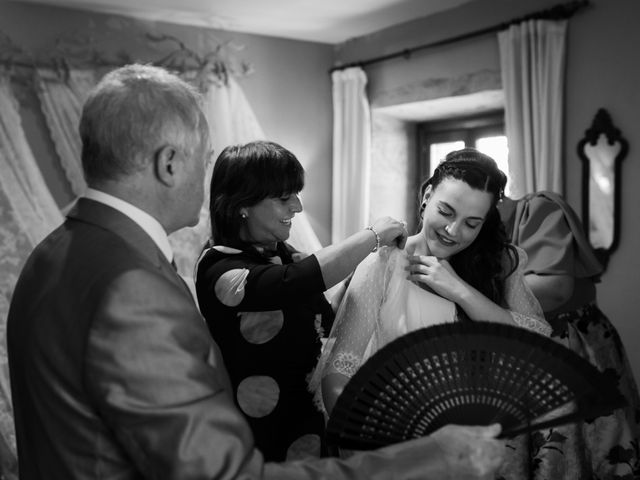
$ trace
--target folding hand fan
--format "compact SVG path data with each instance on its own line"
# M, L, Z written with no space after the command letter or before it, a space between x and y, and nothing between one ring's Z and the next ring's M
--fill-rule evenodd
M475 425L502 424L502 437L512 437L525 432L559 425L585 418L595 418L623 405L625 401L617 387L617 378L601 371L574 352L546 337L518 327L491 322L470 322L466 321L433 326L411 332L389 343L369 358L349 381L336 403L327 425L327 439L332 444L343 448L367 450L426 435L447 424Z

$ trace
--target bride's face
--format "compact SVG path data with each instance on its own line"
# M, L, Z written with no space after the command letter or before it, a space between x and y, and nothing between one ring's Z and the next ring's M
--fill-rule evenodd
M492 194L474 189L462 180L451 178L446 178L434 189L428 188L425 194L426 205L423 216L423 225L422 232L426 238L428 249L432 255L442 259L446 259L468 247L475 240L479 233L491 206L492 200Z

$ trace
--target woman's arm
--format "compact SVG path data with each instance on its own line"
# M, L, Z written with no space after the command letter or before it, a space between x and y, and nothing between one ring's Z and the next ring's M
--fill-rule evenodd
M347 375L341 373L333 372L323 377L322 382L322 388L321 388L324 407L328 415L330 415L342 391L350 379Z
M518 267L505 280L505 308L492 301L459 277L448 262L431 256L413 256L409 258L410 264L410 272L409 279L425 284L437 293L459 305L472 320L482 320L513 324L547 335L551 334L551 328L544 319L544 315L540 304L525 281L523 272L527 259L525 252L516 247L518 252Z
M373 230L365 229L354 234L343 241L327 247L315 253L320 267L326 288L329 289L348 276L357 266L375 247L392 246L404 247L407 237L407 232L405 224L389 217L385 217L376 221L372 226Z
M279 309L285 302L289 303L291 299L321 293L337 284L355 270L358 264L377 246L391 246L403 248L407 237L407 232L404 224L389 217L376 221L373 225L373 230L365 229L354 234L342 242L327 247L297 262L284 265L280 263L264 263L239 250L227 249L226 255L223 259L214 251L217 247L201 257L197 268L196 283L199 301L205 301L213 293L223 305L237 308L242 302L242 307L251 310Z

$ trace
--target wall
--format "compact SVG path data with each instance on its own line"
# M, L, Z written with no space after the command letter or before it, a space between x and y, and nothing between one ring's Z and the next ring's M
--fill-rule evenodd
M416 178L416 164L415 160L416 140L416 129L414 125L377 112L374 108L372 112L372 152L370 206L372 220L387 215L399 219L405 219L409 233L415 231L416 225L416 199L407 186L411 179Z
M590 124L598 108L604 107L629 141L630 151L622 166L622 202L620 242L598 289L598 299L601 307L616 326L626 347L636 378L640 379L640 350L634 347L640 339L640 323L635 319L640 306L636 277L640 267L640 258L636 251L640 230L636 206L640 204L640 164L640 65L636 60L640 34L636 25L640 12L640 3L635 0L592 0L590 6L577 13L569 22L565 103L565 193L569 203L581 213L581 164L576 152L576 145ZM409 59L399 58L367 67L370 102L376 107L486 90L501 83L497 37L493 34L413 53ZM559 4L558 0L531 0L525 3L506 0L479 0L425 19L420 19L346 42L336 52L336 64L343 64L384 55L499 24Z
M307 171L307 185L304 191L305 207L312 225L322 244L328 244L330 237L332 122L331 84L328 72L333 60L333 47L324 44L295 41L156 22L135 21L107 15L93 14L67 9L0 1L0 32L9 36L14 44L26 51L34 54L48 51L56 40L64 36L81 35L94 42L101 50L114 55L125 51L132 59L147 62L159 59L167 53L170 44L151 45L143 38L146 33L172 35L200 54L210 51L219 43L229 42L241 48L234 56L253 65L253 73L238 80L268 139L280 143L295 153ZM64 175L60 170L37 101L28 88L19 88L23 123L27 136L55 197L61 206L69 202L72 196Z
M640 203L640 134L640 66L636 60L640 36L636 21L640 16L640 2L632 0L599 0L593 2L593 7L576 17L570 25L566 99L567 106L565 151L567 160L566 171L567 183L572 185L567 190L569 200L575 207L581 204L580 176L582 167L576 153L576 145L590 124L597 110L602 107L608 110L616 127L620 129L629 142L629 153L621 166L621 223L619 247L612 257L598 290L598 297L601 307L613 321L623 340L637 379L640 380L640 349L635 347L640 340L640 323L637 316L640 311L640 298L637 278L640 271L640 257L637 251L640 227L637 207Z

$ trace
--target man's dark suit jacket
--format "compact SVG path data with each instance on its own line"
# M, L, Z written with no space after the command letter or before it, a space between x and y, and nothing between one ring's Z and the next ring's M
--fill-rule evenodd
M228 379L216 347L184 283L150 237L133 221L113 208L88 199L80 199L63 225L48 236L31 254L16 285L8 319L8 348L21 480L35 479L234 478L244 471L249 476L260 476L261 457L252 447L252 435L228 394Z

